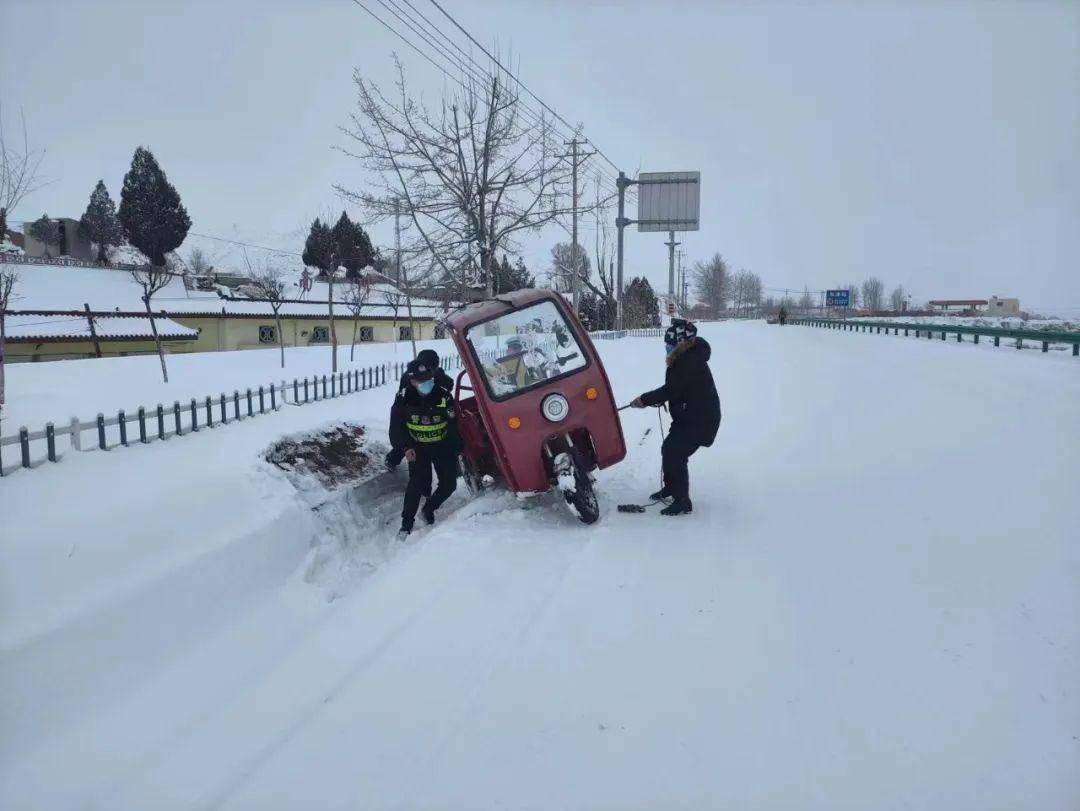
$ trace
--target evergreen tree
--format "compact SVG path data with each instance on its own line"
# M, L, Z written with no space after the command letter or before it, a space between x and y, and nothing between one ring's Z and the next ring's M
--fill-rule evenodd
M56 220L51 219L47 214L43 214L40 218L27 226L27 231L31 237L45 245L45 253L48 258L52 256L50 249L59 247L59 225Z
M659 303L654 291L648 280L642 277L634 277L624 291L624 305L625 327L632 328L651 327L659 324Z
M329 275L332 270L336 270L338 263L335 251L335 246L330 227L316 218L312 225L305 243L302 260L305 265L319 270L321 275Z
M331 231L331 235L336 246L337 256L340 264L346 268L346 278L353 279L359 278L363 269L372 265L375 259L375 252L369 237L360 224L352 222L344 211Z
M106 263L106 246L119 246L123 239L123 229L117 215L115 205L108 192L103 180L99 180L90 197L88 206L80 221L80 230L89 239L98 245L98 263Z
M124 178L118 215L128 241L150 259L151 265L164 266L166 253L180 247L192 223L176 190L169 182L151 152L140 145L135 151L130 169Z

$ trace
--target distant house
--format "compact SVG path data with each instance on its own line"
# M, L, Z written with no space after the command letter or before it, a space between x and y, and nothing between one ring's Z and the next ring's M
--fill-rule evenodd
M64 256L87 261L92 261L97 257L90 240L81 232L79 221L68 218L55 218L52 220L58 224L59 240L58 245L48 246L33 237L30 231L31 222L24 223L23 232L23 248L27 256L32 258Z
M951 313L955 314L968 313L977 313L985 309L988 304L987 300L932 300L928 302L928 308L933 311L944 313Z
M1016 316L1020 315L1020 307L1018 298L999 298L996 296L992 296L986 310L986 315L1009 316Z
M104 356L150 354L155 351L139 289L126 271L99 267L65 267L27 262L18 268L17 298L6 313L7 335L6 361L13 362L95 357L99 353ZM276 347L278 343L278 326L268 302L188 288L178 275L152 301L158 330L169 353L240 350ZM405 297L388 284L375 286L355 320L335 287L335 317L339 345L351 344L355 328L357 343L408 340L410 329ZM327 285L316 282L308 300L289 300L281 306L281 330L286 348L330 343ZM443 305L414 298L412 308L417 341L443 337L435 321L443 315Z

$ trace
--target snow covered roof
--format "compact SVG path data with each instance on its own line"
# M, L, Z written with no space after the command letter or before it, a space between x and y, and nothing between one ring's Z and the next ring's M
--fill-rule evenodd
M18 277L17 287L8 308L12 311L65 313L82 310L87 303L92 311L136 314L144 310L140 288L126 271L116 269L14 264ZM216 291L191 290L186 287L182 277L176 275L152 300L154 311L169 315L233 317L272 317L272 310L268 302L234 297L224 297ZM398 303L397 314L400 319L406 312L405 296L388 284L373 286L361 314L361 319L394 317L393 300ZM281 309L282 316L318 318L327 316L327 284L315 284L306 299L286 302ZM429 319L442 315L442 304L414 298L412 306L414 317ZM345 285L335 285L335 313L345 318L349 313L340 292Z
M72 315L44 316L31 314L23 315L9 315L5 318L6 340L14 342L67 339L76 340L88 340L92 337L87 317ZM106 341L147 339L153 337L149 318L133 316L95 316L94 321L97 338ZM183 326L168 318L155 318L156 324L160 337L165 340L195 340L198 336L198 330Z

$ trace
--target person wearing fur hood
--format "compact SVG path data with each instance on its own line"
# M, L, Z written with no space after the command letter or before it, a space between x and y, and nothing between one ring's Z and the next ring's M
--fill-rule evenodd
M689 491L688 459L701 447L712 446L721 420L720 401L708 363L712 349L705 339L698 336L696 326L691 322L675 318L665 333L666 363L665 381L663 385L636 398L632 404L638 408L667 404L671 417L671 426L662 446L663 488L650 496L654 500L672 500L660 513L669 516L687 514L693 511Z

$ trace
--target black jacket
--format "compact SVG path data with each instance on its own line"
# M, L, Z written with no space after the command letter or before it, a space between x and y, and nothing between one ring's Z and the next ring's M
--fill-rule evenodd
M402 449L423 449L455 451L460 450L460 438L458 433L456 404L449 389L436 382L432 392L425 396L409 383L395 398L391 413L389 436L392 447Z
M454 381L441 367L436 367L435 376L436 388L443 388L452 393L454 388ZM401 376L398 389L398 396L408 389L412 387L410 381L408 371Z
M664 385L640 396L644 405L655 406L667 402L671 414L672 428L688 432L700 445L709 446L713 443L721 420L721 409L718 395L708 364L712 349L703 338L697 337L692 340L681 343L667 358L667 366Z

